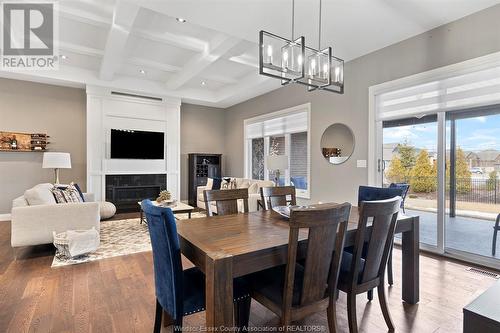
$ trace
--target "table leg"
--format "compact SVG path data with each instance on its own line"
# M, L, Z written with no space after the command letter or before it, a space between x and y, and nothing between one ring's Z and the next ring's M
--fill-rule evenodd
M189 211L188 214L188 218L191 219L191 211Z
M213 329L219 331L224 330L224 328L233 328L233 287L232 264L232 257L211 258L207 256L206 259L206 325L208 330Z
M143 222L143 211L141 206L140 211L140 224L144 223Z
M402 233L402 299L409 304L415 304L419 302L419 216L413 218L412 229Z

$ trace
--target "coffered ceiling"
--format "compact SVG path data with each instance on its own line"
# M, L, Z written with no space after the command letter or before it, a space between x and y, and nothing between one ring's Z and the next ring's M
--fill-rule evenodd
M65 56L58 71L33 71L21 73L0 72L0 76L71 86L99 85L148 94L178 97L187 102L220 107L227 107L279 87L278 81L258 75L257 43L258 33L261 29L289 37L291 33L291 0L60 0L59 5L59 52ZM332 45L337 56L350 60L498 3L500 0L323 0L323 45ZM309 44L316 47L318 0L296 0L296 35L304 35ZM184 18L186 22L179 22L176 18Z

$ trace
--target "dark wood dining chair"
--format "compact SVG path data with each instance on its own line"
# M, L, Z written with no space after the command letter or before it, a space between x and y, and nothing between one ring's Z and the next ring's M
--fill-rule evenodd
M248 189L244 188L244 189L216 190L204 190L204 198L206 210L208 216L213 216L215 212L218 215L224 215L237 214L239 213L238 204L238 200L242 200L243 204L243 212L247 213L249 211L248 206ZM216 208L216 212L212 211L211 202L215 202Z
M170 208L159 207L152 204L151 200L143 200L141 204L142 209L146 215L153 253L153 257L156 303L156 311L153 333L161 332L161 322L164 315L165 326L175 324L173 332L182 332L182 324L184 316L196 313L205 310L205 275L196 267L183 270L175 217ZM251 300L247 286L247 282L242 278L236 278L233 282L233 295L235 322L240 330L245 330L248 326L248 322Z
M359 186L358 193L358 208L362 201L369 201L384 200L393 198L399 195L404 201L404 197L408 191L409 187L396 186L385 188L381 187L363 186ZM393 267L392 258L393 246L391 246L391 250L389 252L389 257L387 266L388 284L392 286L393 284ZM368 291L368 299L371 300L373 299L373 291Z
M391 199L376 201L363 201L360 206L358 227L353 252L344 251L342 261L338 286L339 290L347 293L347 303L349 332L357 333L356 300L356 295L377 288L379 301L386 324L391 331L395 329L389 311L385 294L384 278L389 252L391 250L394 233L401 201L400 196ZM367 230L371 222L371 232Z
M328 323L331 332L337 332L336 309L336 292L345 235L347 228L351 206L348 202L340 205L330 204L317 205L316 207L292 208L289 223L289 238L287 264L253 274L247 277L253 298L280 317L281 323L285 329L289 328L291 322L298 320L317 312L327 310ZM299 237L300 229L308 229L307 249L299 248ZM297 262L297 252L305 254L304 266Z
M296 190L294 186L283 186L281 187L261 187L260 189L261 201L263 204L265 210L271 209L277 206L296 205ZM290 197L290 200L287 198Z

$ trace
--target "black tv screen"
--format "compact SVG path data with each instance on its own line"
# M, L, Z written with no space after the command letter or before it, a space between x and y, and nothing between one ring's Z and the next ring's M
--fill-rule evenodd
M164 159L164 133L160 132L139 131L133 130L111 129L111 159Z

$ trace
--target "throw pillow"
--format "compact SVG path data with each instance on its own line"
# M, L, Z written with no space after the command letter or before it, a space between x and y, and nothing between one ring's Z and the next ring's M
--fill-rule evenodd
M25 199L30 206L48 204L55 204L57 203L51 191L53 185L48 183L43 184L39 184L30 189L26 190L24 194Z
M51 190L54 200L55 198L56 203L66 203L66 201L65 197L63 193L64 190L54 186Z
M62 193L66 202L83 202L83 199L79 192L73 184L72 182L71 184L66 187L66 188L62 190Z
M75 187L79 194L82 200L82 202L85 202L85 199L82 191L81 190L81 189L77 183L72 183L74 182L70 183Z
M212 190L220 190L221 188L223 179L221 178L213 178Z
M236 189L236 178L226 177L224 178L223 179L221 185L221 189Z

